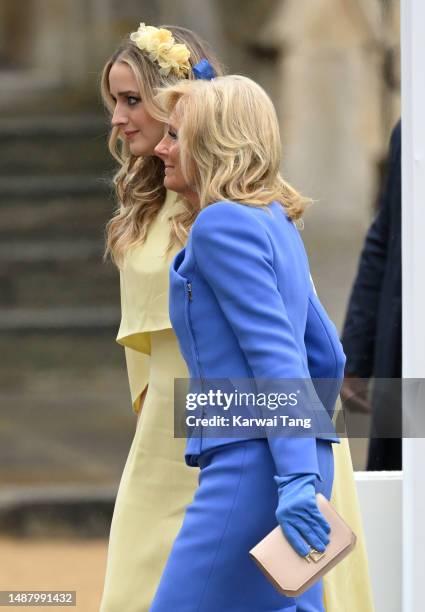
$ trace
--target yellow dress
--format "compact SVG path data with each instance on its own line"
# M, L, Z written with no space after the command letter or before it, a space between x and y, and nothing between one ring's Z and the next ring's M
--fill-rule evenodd
M347 438L341 438L340 444L333 444L335 468L335 474L331 500L333 506L351 527L357 536L356 546L353 552L327 574L323 578L325 607L327 612L374 612L373 594L369 575L368 560L360 511L349 446Z
M184 457L185 439L174 439L173 400L174 377L187 377L187 369L180 354L176 338L172 330L168 314L168 267L177 249L164 256L168 243L168 218L176 205L175 196L169 194L159 215L152 225L146 243L131 250L120 273L122 318L117 340L125 349L133 409L138 413L140 396L148 383L148 389L119 487L111 527L104 589L100 612L147 612L154 595L172 544L181 525L185 509L190 502L197 484L198 470L185 466Z
M129 252L121 274L121 296L122 318L117 340L125 349L133 409L138 413L141 394L149 382L148 390L121 480L115 506L110 535L105 583L100 612L148 612L172 544L182 523L185 508L190 502L197 485L198 469L186 467L184 460L185 439L174 439L173 404L173 378L187 377L187 370L179 351L168 315L168 268L177 248L165 256L169 238L169 218L177 209L179 205L174 194L168 193L164 206L151 227L145 243ZM369 580L364 550L358 545L357 551L344 561L345 569L336 568L325 582L326 612L372 612L368 597ZM336 451L336 475L334 489L337 511L340 503L350 512L340 512L347 518L359 537L358 544L363 543L348 446L343 443Z

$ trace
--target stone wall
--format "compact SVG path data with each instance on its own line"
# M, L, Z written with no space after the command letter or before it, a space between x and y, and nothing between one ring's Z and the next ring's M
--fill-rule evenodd
M332 313L340 324L362 240L372 214L390 131L400 112L399 89L399 0L224 0L32 0L18 5L15 0L0 0L0 12L3 34L0 50L0 105L3 115L77 113L81 111L100 112L97 85L101 67L122 36L138 26L139 21L154 23L175 23L195 29L208 40L222 58L229 71L247 74L260 82L272 96L279 113L284 148L283 173L296 186L316 200L307 218L304 236L309 247L314 272ZM329 256L335 265L333 284L329 282Z
M276 72L277 90L274 95L280 113L284 156L283 174L315 202L307 215L304 236L309 252L313 272L322 298L338 325L342 324L346 304L364 235L373 214L390 132L400 113L399 88L399 57L398 1L362 0L317 0L313 3L288 0L280 2L275 14L261 34L262 38L273 42L280 51Z

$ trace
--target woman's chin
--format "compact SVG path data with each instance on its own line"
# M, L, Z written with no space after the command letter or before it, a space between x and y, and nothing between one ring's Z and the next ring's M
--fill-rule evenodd
M164 181L164 187L167 189L174 191L178 193L179 192L178 185L176 185L172 178L171 178L166 175L165 174Z
M144 143L136 142L129 142L129 149L131 154L136 157L150 157L154 156L154 147Z

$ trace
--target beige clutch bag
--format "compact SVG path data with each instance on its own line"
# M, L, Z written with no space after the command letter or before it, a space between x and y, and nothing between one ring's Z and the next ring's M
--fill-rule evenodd
M287 541L279 525L249 551L250 555L271 582L280 593L289 597L295 597L301 594L311 586L352 551L355 545L356 537L350 528L338 514L327 499L319 493L316 497L319 509L331 527L331 531L329 535L330 541L323 554L312 549L307 557L301 557Z

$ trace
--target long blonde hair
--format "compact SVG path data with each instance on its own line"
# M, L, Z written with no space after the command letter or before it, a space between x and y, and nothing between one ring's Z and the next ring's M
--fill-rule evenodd
M106 245L105 256L110 255L115 264L121 267L126 252L132 247L145 241L149 227L165 201L166 191L163 185L164 175L164 164L158 157L137 157L131 154L128 145L122 138L119 127L112 127L109 140L109 150L120 166L113 180L115 187L118 204L113 216L106 226ZM109 75L112 65L117 62L127 64L135 76L143 103L147 111L152 117L162 120L164 116L161 108L155 98L158 89L178 82L178 77L171 73L167 76L160 74L159 65L153 62L128 37L106 63L102 72L100 88L103 101L110 114L114 111L115 104L109 89ZM189 62L192 67L203 58L207 58L218 76L224 72L221 65L206 43L190 30L175 26L161 26L171 31L176 42L185 44L190 52ZM184 242L196 215L189 207L170 221L170 248L174 243ZM195 78L191 70L187 79Z
M274 107L268 95L258 84L246 77L234 75L215 78L210 82L203 81L181 82L166 88L158 93L157 100L167 114L175 116L180 123L178 133L182 170L187 181L198 194L201 208L219 200L228 200L256 206L265 206L275 200L281 202L290 218L294 220L300 219L310 200L302 196L282 178L279 170L281 161L281 145L278 121Z

